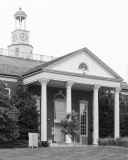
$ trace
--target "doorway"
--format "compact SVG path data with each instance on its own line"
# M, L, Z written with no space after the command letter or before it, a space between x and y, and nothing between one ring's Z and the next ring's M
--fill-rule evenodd
M64 142L65 140L65 136L61 131L61 125L60 123L63 118L65 118L66 114L66 102L65 97L62 93L62 91L59 91L59 93L55 95L54 100L54 141L57 142Z

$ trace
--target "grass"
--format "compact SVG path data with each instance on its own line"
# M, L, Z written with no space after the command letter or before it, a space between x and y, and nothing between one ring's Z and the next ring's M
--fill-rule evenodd
M89 146L85 147L81 147L83 148L78 147L64 148L33 148L35 149L30 148L26 148L10 149L0 149L0 160L41 160L39 159L44 160L128 160L128 149L126 148L115 146L102 146L96 147L92 146Z

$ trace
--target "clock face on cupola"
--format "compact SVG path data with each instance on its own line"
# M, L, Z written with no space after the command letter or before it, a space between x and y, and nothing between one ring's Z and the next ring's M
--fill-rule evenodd
M27 34L23 33L20 34L20 38L22 41L26 41L28 37L27 38Z
M29 44L29 32L25 30L22 30L18 29L13 32L12 33L12 43L15 44L21 43L28 44Z

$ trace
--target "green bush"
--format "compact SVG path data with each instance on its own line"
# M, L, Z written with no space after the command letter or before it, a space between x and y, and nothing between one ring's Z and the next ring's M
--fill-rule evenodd
M37 110L36 100L30 92L29 94L27 87L23 85L22 79L20 78L17 85L13 96L12 97L12 103L18 110L19 115L18 120L19 131L20 135L19 139L26 140L28 139L28 132L33 132L38 133L39 123L39 114Z
M9 142L15 140L19 137L19 128L17 124L18 122L18 116L19 114L17 109L14 105L10 103L10 99L8 95L6 93L5 87L3 83L0 80L0 143L5 142Z
M108 137L110 138L100 139L99 138L98 144L102 146L106 146L105 145L107 146L112 145L116 145L116 142L114 138L112 138Z
M103 139L99 139L98 144L101 146L111 146L109 145L115 146L119 146L128 147L128 138L127 137L117 138L116 140L113 138L107 137L109 138L103 138L105 139L101 138Z
M71 113L67 113L67 114L65 118L61 120L61 124L62 128L61 132L65 134L65 135L69 135L71 137L72 141L72 142L76 141L79 136L79 124L78 117L78 113L76 113L73 109Z
M121 146L128 147L128 139L121 138L117 138L119 139L116 139L116 144L117 146Z

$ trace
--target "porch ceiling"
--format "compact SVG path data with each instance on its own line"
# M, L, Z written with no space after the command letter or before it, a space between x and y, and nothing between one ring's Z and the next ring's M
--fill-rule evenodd
M91 91L93 90L93 86L95 85L91 85L79 83L74 83L74 86L73 84L72 89L82 90ZM66 88L65 84L66 86L66 82L63 81L49 80L48 84L47 85L47 86L54 87ZM108 87L101 87L99 91L103 91L108 90ZM38 81L31 83L33 85L40 85L40 82ZM109 87L110 90L113 90L115 88L111 88Z

